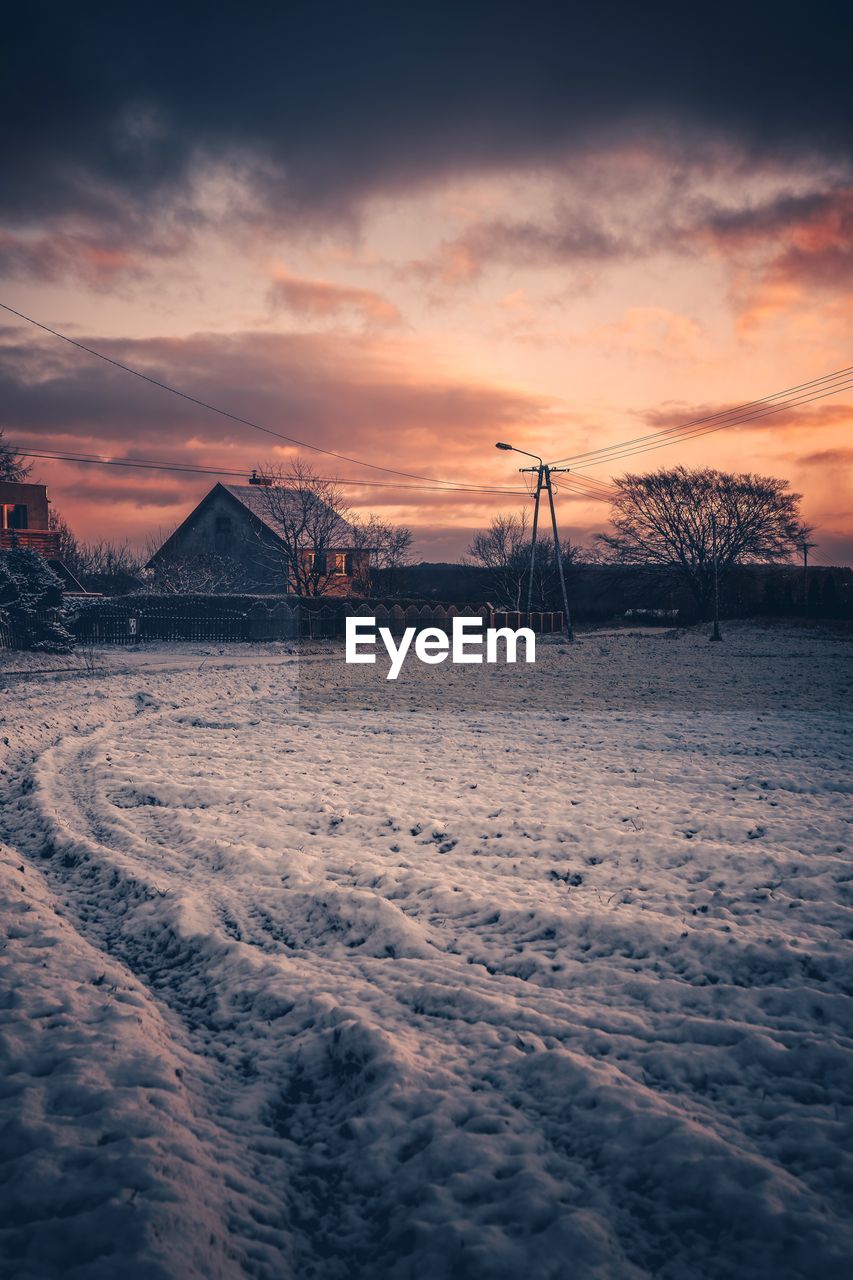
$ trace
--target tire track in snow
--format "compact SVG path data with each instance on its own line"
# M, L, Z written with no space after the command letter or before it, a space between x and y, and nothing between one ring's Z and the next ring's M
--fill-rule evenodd
M378 792L370 793L332 830L316 822L318 789L337 787L371 756L361 743L303 744L294 770L280 770L252 802L262 833L233 855L220 830L209 828L209 858L199 841L179 843L187 828L172 812L181 787L200 788L198 777L180 778L165 803L118 808L92 750L68 790L77 815L57 836L59 881L76 902L82 926L133 959L163 1002L173 1002L201 1059L210 1059L212 1107L249 1196L263 1188L274 1165L290 1187L258 1213L269 1240L295 1225L289 1256L305 1275L366 1274L403 1274L415 1256L439 1275L465 1258L466 1274L493 1276L497 1256L506 1259L506 1274L562 1275L553 1259L576 1255L585 1275L682 1274L686 1246L700 1262L691 1274L717 1274L707 1230L744 1201L769 1242L761 1258L738 1257L741 1275L803 1274L779 1228L780 1203L826 1275L834 1274L832 1227L809 1191L736 1131L743 1116L694 1086L679 1100L671 1071L650 1076L651 1052L659 1044L683 1067L676 1027L685 1020L683 980L672 971L652 976L662 958L638 903L626 925L601 923L592 959L572 963L563 989L542 987L536 964L526 979L469 962L484 938L499 959L536 941L518 928L522 905L506 904L513 854L484 859L460 844L440 855L441 840L402 847L396 862L375 852ZM726 975L711 988L689 985L689 999L718 1024L725 999L732 999L751 1053L764 1033L770 1060L784 1043L781 1012L763 1020L752 999L732 992ZM374 919L364 938L364 918L344 922L323 904L347 902L345 889L388 899L401 917L397 956L382 959L384 918ZM278 953L258 954L265 923L287 913L285 899L304 908L314 901L326 923L308 935L271 937ZM274 822L287 814L287 838L301 830L302 850L293 842L286 886L276 870L252 885L252 872L275 855ZM625 747L624 726L615 738L601 733L585 764L587 780ZM594 958L614 984L610 1001L575 984ZM215 788L186 817L216 816L226 831L241 803L218 805ZM245 749L232 763L232 788L259 776ZM623 1128L649 1157L647 1170L624 1164ZM712 1089L723 1089L730 1043L705 1068ZM159 778L151 757L134 760L142 794ZM544 896L579 924L572 897L550 885ZM737 904L708 890L709 924ZM126 728L108 728L104 741L127 754ZM688 1174L707 1163L712 1170L700 1198ZM150 897L151 858L171 887ZM218 931L221 908L241 932L240 944ZM833 1017L831 973L813 979ZM770 955L765 986L790 976ZM707 929L717 966L726 955L719 932ZM541 912L539 881L518 888ZM447 934L474 942L457 957L447 945ZM335 850L351 823L355 844L344 857ZM501 764L495 749L480 755L480 770ZM436 768L434 783L452 799L446 771ZM444 948L418 954L437 930ZM606 963L621 935L624 962ZM423 763L417 749L408 756L411 777ZM424 817L443 806L426 792ZM467 902L459 915L446 906L451 896ZM270 801L291 787L290 808ZM411 865L418 851L436 873ZM243 855L249 865L242 881L234 869ZM412 807L402 791L395 799L405 813ZM828 855L818 870L825 877L833 868ZM602 823L584 833L600 842ZM611 779L626 772L612 760ZM77 850L82 862L61 866Z

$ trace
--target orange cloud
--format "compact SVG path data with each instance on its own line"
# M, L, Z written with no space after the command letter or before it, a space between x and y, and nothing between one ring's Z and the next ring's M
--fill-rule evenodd
M693 242L706 245L726 262L733 274L732 295L738 309L738 329L743 333L753 331L775 317L801 310L806 303L813 312L830 296L836 313L840 307L848 323L853 305L853 186L844 186L800 196L784 196L769 202L732 211L717 211L697 228Z
M834 402L816 406L796 406L771 413L764 412L771 408L771 404L757 404L745 413L757 415L733 428L740 432L748 430L801 430L811 432L823 428L829 429L853 423L853 404ZM698 423L729 410L731 405L714 405L702 404L666 406L643 414L643 420L655 429L663 429L691 422Z

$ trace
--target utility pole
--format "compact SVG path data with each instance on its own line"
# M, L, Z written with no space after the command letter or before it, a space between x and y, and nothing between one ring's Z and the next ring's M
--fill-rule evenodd
M807 541L803 539L803 613L808 613L808 545Z
M527 604L528 618L532 610L532 600L535 566L540 497L542 482L541 463L538 472L537 486L535 497L531 549L531 559L528 585ZM530 467L530 471L535 470Z
M711 518L714 585L714 621L713 630L710 640L717 642L722 640L719 624L719 586L718 563L717 534L717 527L716 514L712 512Z
M809 534L814 531L807 526L803 526L802 531L802 540L800 544L803 557L803 609L804 613L808 611L809 606L808 593L808 567L809 551L819 544L809 540Z
M540 457L505 443L497 443L496 448L508 451L515 451L534 458L538 465L534 467L519 468L520 472L536 474L537 479L535 497L532 535L530 575L528 586L527 611L528 615L532 612L532 597L535 568L540 499L543 489L547 491L549 502L554 542L554 551L557 563L568 640L574 641L574 633L569 606L563 566L551 477L553 472L568 472L570 468L555 468L545 464Z
M803 557L803 598L804 606L807 607L808 601L808 557L809 545L805 540L802 545Z

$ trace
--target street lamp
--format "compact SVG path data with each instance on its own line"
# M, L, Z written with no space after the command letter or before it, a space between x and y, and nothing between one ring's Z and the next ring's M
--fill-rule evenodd
M551 480L551 471L568 471L570 468L553 468L544 463L540 456L521 449L504 442L497 442L495 448L505 451L513 451L534 459L538 463L536 467L520 468L520 472L535 472L537 476L531 549L531 559L527 606L528 620L532 610L532 597L534 574L540 498L543 487L548 494L553 531L555 555L558 569L565 615L567 635L570 641L574 641L574 634L568 602Z
M499 442L494 446L498 449L506 451L514 451L529 457L536 459L539 464L543 466L542 460L539 456L517 448L507 443Z

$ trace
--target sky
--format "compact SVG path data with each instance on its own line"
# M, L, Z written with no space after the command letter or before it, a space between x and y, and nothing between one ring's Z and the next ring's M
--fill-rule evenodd
M9 17L0 58L0 301L160 381L283 435L395 471L506 492L456 492L311 452L177 398L0 311L0 424L21 448L236 469L285 464L296 454L344 481L353 507L411 527L416 559L457 559L493 515L525 506L517 456L493 449L499 438L551 459L585 452L796 385L853 364L853 91L849 69L853 17L843 4L680 5L503 3L412 4L162 5L27 5ZM624 472L679 464L768 473L791 481L816 532L815 563L853 561L853 389L788 411L586 472L605 482ZM146 541L166 535L212 484L215 477L39 460L33 472L79 537ZM608 506L563 488L557 498L562 530L585 544L607 526Z

